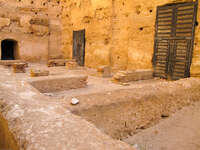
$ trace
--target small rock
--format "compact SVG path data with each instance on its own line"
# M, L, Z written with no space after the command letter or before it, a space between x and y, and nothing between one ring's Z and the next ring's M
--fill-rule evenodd
M79 100L75 98L72 98L71 103L72 105L76 105L79 104Z
M54 93L44 93L44 95L49 96L51 96L52 98L53 94Z

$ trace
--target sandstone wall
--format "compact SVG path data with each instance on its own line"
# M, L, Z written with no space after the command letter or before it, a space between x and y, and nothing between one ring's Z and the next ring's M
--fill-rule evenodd
M18 42L18 52L19 56L15 59L23 59L33 61L44 61L52 57L61 57L62 53L61 52L61 41L60 43L61 35L61 25L59 17L60 12L59 1L51 0L52 1L44 0L45 1L37 0L36 1L30 0L18 0L20 1L12 0L7 1L5 0L0 0L0 41L7 39L12 39ZM1 56L1 51L0 54Z
M93 67L95 68L101 65L111 65L117 69L145 69L152 68L152 64L151 62L153 53L154 39L154 28L156 16L156 10L157 6L162 5L169 3L176 2L191 1L193 0L161 0L163 1L155 0L108 0L62 0L63 11L62 16L63 32L63 50L65 57L70 58L72 54L72 34L73 30L79 30L85 28L86 30L86 66ZM198 36L199 27L197 27L196 41L194 55L193 67L199 65L200 61L199 55L199 51Z

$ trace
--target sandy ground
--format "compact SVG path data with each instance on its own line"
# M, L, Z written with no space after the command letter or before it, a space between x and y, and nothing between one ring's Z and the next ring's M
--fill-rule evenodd
M200 103L198 102L188 107L186 107L174 114L168 118L162 120L160 123L153 127L142 131L134 136L130 137L129 138L124 140L126 142L132 145L139 146L138 150L200 150Z

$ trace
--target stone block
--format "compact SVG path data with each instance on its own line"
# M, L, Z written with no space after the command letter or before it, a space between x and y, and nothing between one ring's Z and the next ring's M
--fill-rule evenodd
M53 60L49 60L47 66L50 67L61 66L65 66L66 64L66 62L70 61L66 59L51 59Z
M78 67L78 63L74 60L73 60L66 62L66 67L68 70L75 69Z
M102 77L111 77L111 67L109 66L101 66L98 68L97 69L98 74Z
M26 68L27 66L28 68L28 63L26 61L22 60L0 60L0 65L11 67L12 66L16 63L24 63Z
M30 76L33 77L47 76L49 75L49 71L47 70L32 70L31 68L30 72Z
M11 66L13 67L13 72L16 73L24 73L27 71L25 69L27 64L25 63L15 63Z
M124 83L134 81L145 80L152 79L153 77L153 71L151 69L147 69L145 70L141 70L125 71L120 71L118 72L114 75L112 80L116 82L120 82Z

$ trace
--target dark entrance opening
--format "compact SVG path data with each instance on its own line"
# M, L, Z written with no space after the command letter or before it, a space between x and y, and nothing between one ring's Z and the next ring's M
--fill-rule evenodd
M17 41L12 40L8 39L7 40L3 40L1 43L1 60L15 60L15 55L17 47Z
M156 22L155 35L154 54L153 58L154 76L167 79L177 80L178 79L190 77L190 68L192 61L193 50L195 31L197 16L198 2L188 2L186 3L182 3L166 5L157 7L157 13Z
M77 31L73 31L73 59L75 59L80 66L84 66L85 60L85 30L81 30Z

